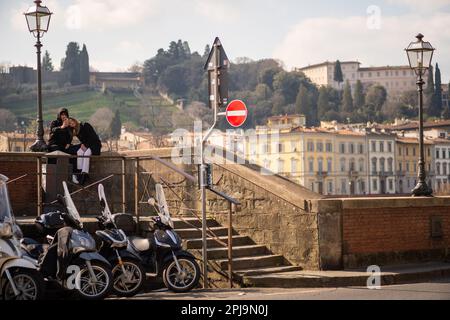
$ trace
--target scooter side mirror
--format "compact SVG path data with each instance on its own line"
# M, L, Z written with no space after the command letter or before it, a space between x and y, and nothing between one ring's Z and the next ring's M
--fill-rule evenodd
M152 197L148 199L148 204L152 206L155 206L156 204L156 200Z

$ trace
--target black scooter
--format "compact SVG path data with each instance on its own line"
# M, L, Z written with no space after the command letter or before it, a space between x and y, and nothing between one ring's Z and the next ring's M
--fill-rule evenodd
M113 286L113 291L116 295L124 297L130 297L135 295L142 289L146 275L144 267L142 265L142 260L138 254L131 250L127 250L128 244L128 239L123 230L117 228L108 206L102 202L102 198L105 198L104 187L100 184L98 188L99 195L102 206L102 215L97 217L99 224L100 230L96 231L96 234L101 241L99 253L109 261L113 267L112 272L114 281Z
M51 216L41 218L36 221L38 225L41 225L43 231L47 233L47 237L51 242L48 248L38 247L37 242L33 247L33 240L27 239L22 244L22 250L32 258L38 259L38 267L40 272L46 280L57 284L65 289L74 290L81 298L89 300L98 300L103 299L108 296L111 290L113 282L110 263L102 256L97 251L95 241L89 233L83 230L83 225L79 214L68 191L67 184L63 181L64 193L64 197L59 197L59 203L64 207L66 212L56 213ZM67 258L64 264L64 267L60 265L61 261L58 256L58 247L61 241L60 237L68 237L67 246ZM53 225L48 224L50 219L54 219ZM62 272L57 268L63 268ZM50 234L55 231L57 234Z
M155 208L159 217L153 217L151 234L148 238L144 238L135 236L128 236L129 242L128 250L134 252L140 256L144 267L147 273L155 274L159 277L162 277L165 285L169 290L179 293L187 292L198 286L200 275L200 269L195 257L190 253L182 249L182 240L174 230L174 225L169 213L164 194L163 188L160 184L156 184L156 199L149 199L149 204ZM117 227L129 232L136 229L136 223L132 215L124 213L112 214L112 219ZM108 207L105 195L100 193L99 195L102 206Z

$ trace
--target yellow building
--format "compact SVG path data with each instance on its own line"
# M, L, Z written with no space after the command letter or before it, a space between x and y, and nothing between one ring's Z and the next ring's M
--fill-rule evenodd
M398 193L409 193L416 185L418 180L417 176L418 170L418 161L420 152L418 138L407 138L401 137L396 140L396 162L397 180L398 188L397 186ZM433 186L432 182L435 174L433 166L434 161L433 152L434 146L432 140L425 139L424 143L425 145L425 168L427 175L427 183L429 186Z
M36 136L33 134L27 134L11 132L5 133L0 133L0 152L24 152L28 151L30 146L36 141Z
M286 177L316 192L327 195L340 194L344 195L357 194L365 194L367 190L366 151L364 134L345 130L331 130L320 128L309 128L299 127L283 129L274 129L267 127L260 127L256 129L255 134L248 137L245 144L246 158L251 162L259 165L267 170L267 174L278 174Z

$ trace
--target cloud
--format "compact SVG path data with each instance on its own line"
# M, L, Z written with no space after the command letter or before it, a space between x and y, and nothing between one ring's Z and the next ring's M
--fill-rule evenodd
M435 55L434 62L438 61L447 81L450 77L450 13L435 13L431 18L425 19L416 14L411 14L399 16L382 16L377 28L371 27L373 17L357 16L340 19L336 18L315 18L303 20L291 29L274 51L274 57L283 60L288 67L300 67L325 61L346 60L359 60L364 66L375 65L391 65L398 64L403 65L408 64L403 50L414 38L417 33L421 32L425 35L425 39L429 41L438 49Z
M130 54L132 52L134 56L136 56L144 52L144 46L139 42L125 40L120 42L119 43L116 48L116 50L120 53L126 54Z
M129 0L125 1L117 0L74 0L72 5L67 8L65 12L66 22L66 28L74 30L86 29L100 31L107 29L115 29L138 24L150 17L158 13L160 8L160 0Z
M218 0L213 1L207 0L195 0L195 9L196 13L205 17L210 20L215 21L221 23L231 23L238 20L241 16L239 10L237 9L238 5L234 4L230 1Z

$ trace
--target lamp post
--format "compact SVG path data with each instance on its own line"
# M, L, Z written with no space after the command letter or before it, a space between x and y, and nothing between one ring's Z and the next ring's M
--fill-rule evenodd
M426 71L430 68L434 50L435 50L429 42L422 41L424 36L421 34L416 35L417 41L411 42L407 49L405 49L408 57L410 67L414 70L417 76L417 80L419 104L419 145L420 151L419 162L418 183L412 191L412 196L432 196L433 191L430 186L427 185L426 180L424 148L423 116L423 86L425 83L423 77Z
M25 14L24 12L29 30L37 40L35 46L37 50L37 134L37 140L30 148L31 151L36 152L44 152L47 150L47 146L44 140L43 115L42 114L42 89L41 66L41 51L42 45L40 40L48 30L52 13L50 11L47 7L41 5L41 0L34 1L35 5L31 6Z

